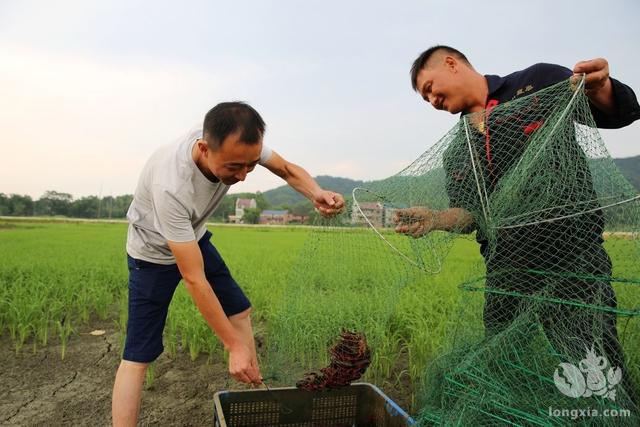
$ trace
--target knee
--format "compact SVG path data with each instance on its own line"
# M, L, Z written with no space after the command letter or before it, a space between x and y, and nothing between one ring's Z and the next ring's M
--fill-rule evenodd
M145 373L150 363L135 362L122 359L120 364L119 369L120 370L128 372L140 372Z
M241 320L249 318L252 310L252 308L250 307L245 310L239 313L233 315L228 317L231 320Z

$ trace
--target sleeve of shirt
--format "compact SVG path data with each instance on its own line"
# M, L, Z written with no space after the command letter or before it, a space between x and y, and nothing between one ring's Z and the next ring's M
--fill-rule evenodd
M602 112L590 104L591 110L596 124L599 128L614 129L620 128L627 126L640 118L640 107L636 96L633 90L628 86L615 79L611 78L613 93L617 110L614 115L607 115Z
M264 165L269 159L271 156L273 152L273 150L268 146L263 143L259 163L260 165Z
M468 153L466 150L466 145L462 139L458 137L452 141L449 146L443 153L443 166L445 173L445 188L449 201L449 208L463 208L472 212L473 201L477 195L476 188L472 186L473 182L473 172Z
M155 228L166 240L176 242L187 242L196 240L195 234L188 211L180 201L169 191L159 186L153 186L152 191L153 219Z
M463 207L460 195L460 190L458 185L456 185L456 178L460 172L453 169L452 164L453 162L451 153L448 149L443 154L443 166L445 174L445 188L449 201L449 208Z
M572 71L566 67L554 64L540 63L533 67L535 75L537 76L539 81L537 82L538 90L555 84L568 79L573 75Z
M640 107L636 96L633 90L628 86L613 78L611 78L613 89L613 93L617 109L616 113L612 115L607 115L596 108L593 104L589 103L591 112L596 124L600 128L615 129L629 125L640 118ZM546 87L571 77L574 73L569 69L560 65L540 63L535 66L537 75L541 76L543 82L539 82L540 87Z
M449 208L460 208L464 209L471 214L477 224L482 215L482 209L480 205L480 199L471 162L467 148L466 137L463 136L461 123L458 132L447 148L443 153L443 167L445 174L445 187L447 195L449 199ZM476 224L470 224L469 226L456 232L469 233L475 229Z

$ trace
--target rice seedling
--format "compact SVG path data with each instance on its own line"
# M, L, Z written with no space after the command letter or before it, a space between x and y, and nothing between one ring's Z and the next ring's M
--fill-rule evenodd
M466 280L465 266L480 263L477 245L471 239L456 239L438 275L411 274L400 286L391 282L391 274L385 265L391 258L368 259L350 255L341 249L368 230L326 231L328 239L315 240L307 228L213 227L213 242L222 254L234 277L252 301L254 323L261 337L261 368L264 376L279 378L283 384L300 374L289 362L301 367L327 360L325 336L336 336L343 327L364 332L372 350L371 364L364 379L382 384L408 378L417 387L425 368L442 354L457 328L481 327L482 298L474 298L462 314L459 309L463 292L458 285ZM120 348L123 348L127 317L127 270L124 246L126 224L17 223L0 231L0 334L7 333L18 353L28 344L46 346L53 341L60 346L61 358L66 356L67 344L73 333L89 323L94 315L101 319L112 319L120 333ZM177 289L170 307L164 337L165 349L171 358L184 351L194 360L204 353L211 360L224 358L224 351L181 284ZM627 328L623 318L618 324L621 339L631 366L639 367L640 339L637 328ZM331 245L315 263L326 267L316 270L301 262L301 253L323 244ZM638 294L627 286L618 288L619 306L639 307ZM608 249L616 259L625 259L620 252L636 250L630 244L608 237ZM625 271L639 267L621 262L615 267ZM153 386L154 370L148 370L147 387Z

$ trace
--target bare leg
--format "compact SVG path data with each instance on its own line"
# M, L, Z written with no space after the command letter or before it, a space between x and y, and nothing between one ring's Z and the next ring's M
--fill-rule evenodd
M121 427L136 426L140 407L142 388L148 364L122 360L117 372L114 385L112 403L112 419L114 427Z

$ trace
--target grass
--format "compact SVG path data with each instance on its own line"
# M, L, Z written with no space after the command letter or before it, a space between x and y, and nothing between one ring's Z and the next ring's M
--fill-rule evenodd
M366 378L377 383L398 382L406 376L416 385L428 364L446 351L459 328L472 328L481 334L482 294L470 296L457 286L473 274L482 275L482 262L475 242L467 238L450 240L434 236L438 248L450 248L445 259L417 259L430 251L397 241L398 249L421 264L434 266L443 261L440 274L424 274L403 260L367 230L337 230L313 231L308 228L212 227L212 241L220 251L238 282L249 296L254 306L254 321L263 331L267 350L263 356L263 375L288 383L301 373L292 366L319 368L326 360L326 347L343 326L365 331L375 355ZM0 334L9 334L16 352L24 351L25 345L46 346L54 336L61 345L61 358L65 355L66 342L73 333L93 316L113 320L124 334L126 322L127 269L125 251L126 223L40 222L13 221L0 224ZM194 360L202 354L221 358L222 348L201 317L183 286L179 286L171 305L164 338L166 351L172 356L183 350ZM615 273L622 276L639 268L627 254L635 250L630 239L610 237L607 241L608 252L617 260ZM618 322L625 348L633 366L640 364L640 333L636 320ZM638 285L616 284L620 306L640 307ZM461 307L473 315L461 325ZM153 371L147 385L153 385Z

